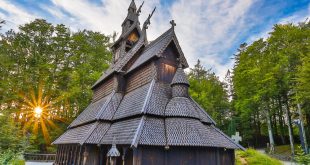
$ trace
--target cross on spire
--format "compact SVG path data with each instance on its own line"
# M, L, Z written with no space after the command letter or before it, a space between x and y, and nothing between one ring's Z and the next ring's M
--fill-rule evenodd
M171 20L170 23L173 29L176 25L176 24L174 20Z

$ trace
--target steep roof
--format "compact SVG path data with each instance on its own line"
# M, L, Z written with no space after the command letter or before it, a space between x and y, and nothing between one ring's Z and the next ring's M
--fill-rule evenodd
M178 67L178 69L177 69L175 74L172 80L171 85L180 84L184 84L188 86L189 86L189 83L186 75L183 69L184 68Z
M137 68L146 62L154 57L161 57L163 52L171 42L174 42L176 46L178 52L180 56L180 62L186 67L188 67L188 64L186 60L182 50L180 46L179 45L178 41L173 28L171 28L168 30L156 39L146 46L143 50L143 51L139 57L134 63L128 70L127 73L128 73Z
M144 40L143 36L139 39L138 43L121 59L114 64L111 65L102 75L95 83L92 87L93 88L115 72L123 72L123 68L136 53L141 49L142 49L142 53L140 54L138 58L128 70L127 73L128 73L139 67L151 59L155 57L161 57L161 56L163 52L172 41L176 46L178 52L180 56L179 59L182 64L185 68L189 67L186 59L180 46L176 36L173 28L171 28L165 32L156 39L147 45L146 46Z
M152 42L148 44L142 35L134 47L108 69L93 86L94 87L101 83L104 83L105 79L115 73L125 72L124 82L130 77L132 72L156 57L159 58L163 57L163 53L170 45L174 46L180 63L179 67L176 71L171 84L159 81L156 76L150 81L144 81L139 87L123 93L114 90L104 97L96 101L91 102L89 106L70 124L67 131L52 143L55 144L120 144L136 147L140 145L159 146L190 146L217 147L233 149L245 149L236 143L215 127L216 123L199 104L194 101L188 94L188 89L189 83L183 69L189 66L179 44L173 28L176 25L172 22L173 27L168 30ZM127 71L123 70L130 60L135 60ZM131 4L129 10L136 12L135 4ZM126 33L121 35L128 35Z

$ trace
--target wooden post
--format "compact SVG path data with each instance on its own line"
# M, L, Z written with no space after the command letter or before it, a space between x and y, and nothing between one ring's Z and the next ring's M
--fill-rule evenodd
M73 163L74 165L77 164L76 162L78 151L78 145L75 145L73 155Z
M64 145L61 145L60 156L60 162L59 160L60 165L64 164L63 163L63 155L64 157L63 153Z
M97 145L99 146L99 164L102 165L103 165L103 150L101 145Z
M70 148L69 149L70 145L66 145L65 150L65 163L64 161L65 165L67 165L69 161L70 152L69 154Z
M60 149L59 147L61 146L57 145L57 149L56 153L55 164L58 164L59 154L59 150L60 152L59 148Z
M122 160L122 164L125 165L125 158L128 147L129 146L125 146L124 148L123 146L123 151Z
M89 155L88 148L87 146L83 147L85 148L83 155L83 165L86 165L87 159Z
M81 163L81 157L83 145L81 145L80 144L78 157L77 164L78 165L82 164Z
M73 146L71 145L69 146L68 147L68 152L69 156L68 154L68 160L67 164L71 165L72 161L72 155L73 157L72 152Z

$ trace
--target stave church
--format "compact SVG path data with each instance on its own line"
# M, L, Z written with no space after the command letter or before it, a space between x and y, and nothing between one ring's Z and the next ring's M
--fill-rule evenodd
M111 47L113 54L113 62L92 87L93 93L92 101L84 111L71 123L63 134L52 143L57 146L56 160L54 164L59 165L185 165L227 165L235 164L235 149L245 149L236 143L217 128L215 123L205 110L190 97L188 90L190 86L184 70L189 67L178 41L174 28L176 24L172 21L169 29L153 41L147 41L147 30L155 8L140 27L139 17L143 3L138 8L133 0L129 6L127 16L121 25L122 31L120 36Z

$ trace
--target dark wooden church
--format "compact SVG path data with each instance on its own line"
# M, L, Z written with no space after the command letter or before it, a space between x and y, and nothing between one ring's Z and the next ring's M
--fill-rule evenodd
M107 164L120 165L173 165L234 164L234 149L244 149L227 136L216 127L214 122L206 112L189 96L188 89L190 85L184 72L188 65L177 39L174 29L175 25L174 21L169 22L173 26L152 42L148 42L146 31L150 23L150 19L155 8L144 23L141 29L138 17L141 11L142 4L138 9L133 0L128 9L128 14L122 24L122 32L119 38L112 46L113 54L113 62L109 68L92 87L94 93L92 101L88 107L70 124L66 132L53 142L57 147L57 154L55 164L60 165L103 165Z

